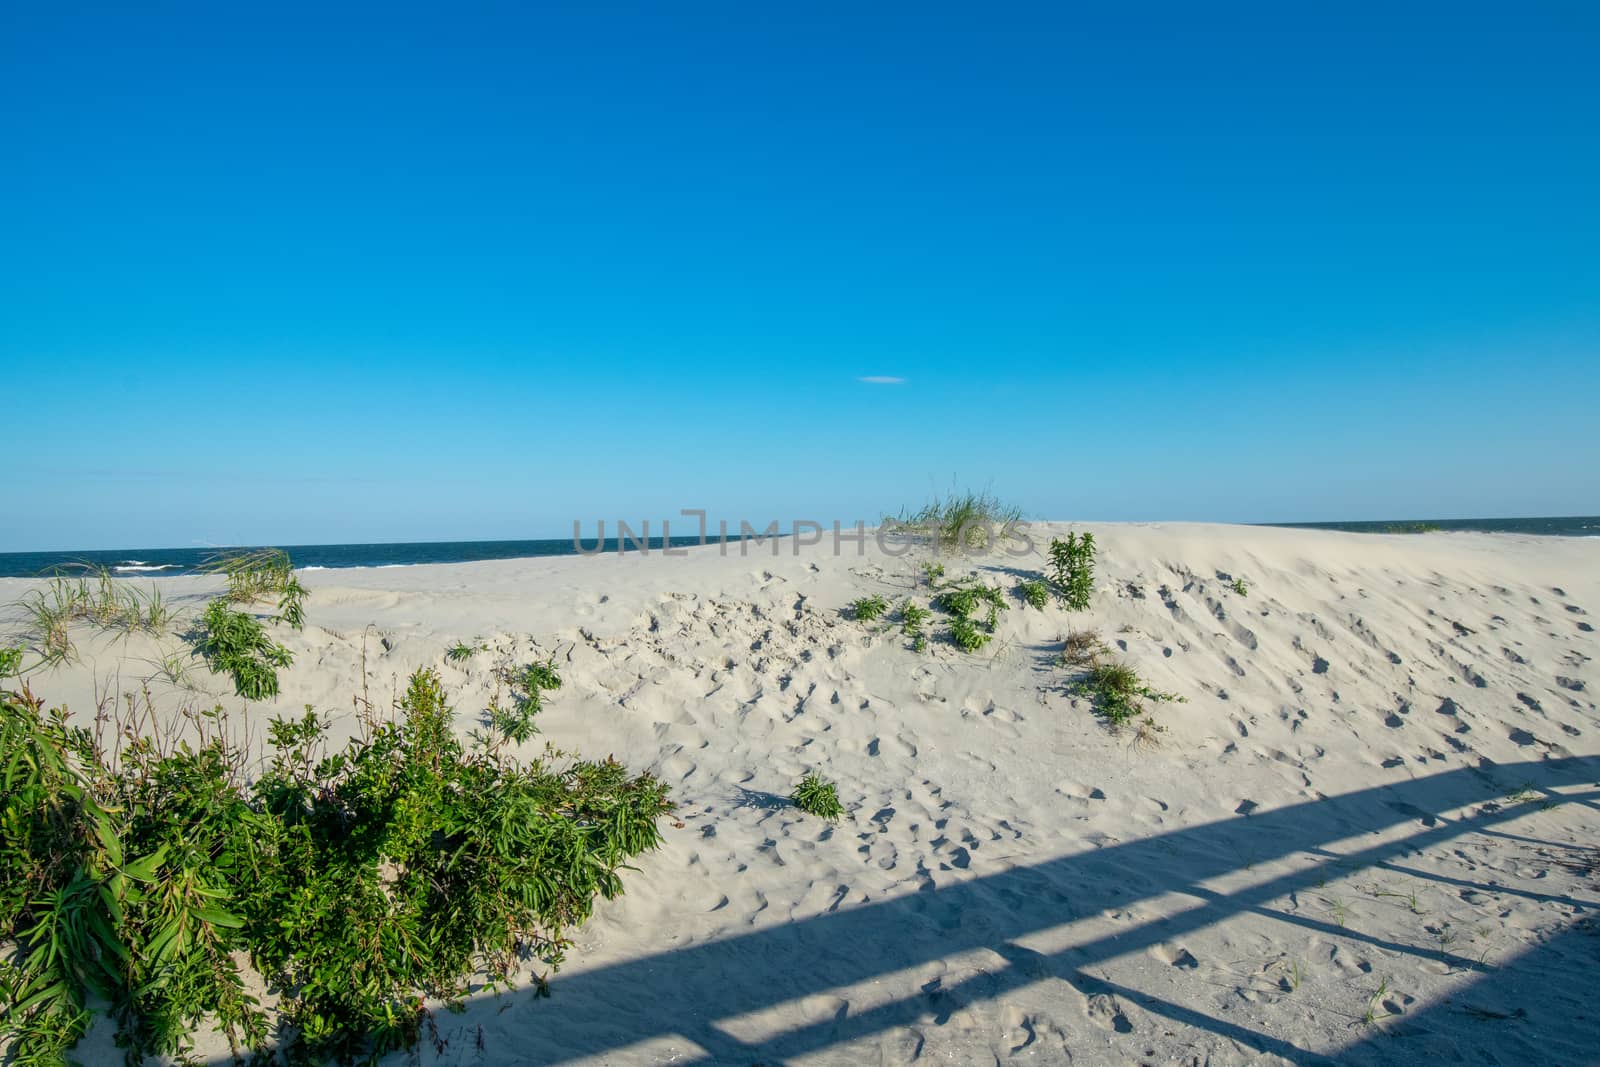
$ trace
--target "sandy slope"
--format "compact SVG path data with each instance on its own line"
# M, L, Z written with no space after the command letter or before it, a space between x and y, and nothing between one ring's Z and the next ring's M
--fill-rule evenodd
M1100 583L1091 613L1011 608L993 645L974 657L942 644L918 655L890 624L855 623L840 608L865 592L915 596L925 551L900 559L878 551L696 549L686 557L573 558L307 573L309 619L278 705L244 711L251 723L310 704L347 714L364 674L373 699L387 699L418 666L438 666L456 692L463 730L494 689L494 666L554 651L567 683L541 719L548 741L659 771L673 785L682 823L583 931L549 1001L512 993L436 1019L443 1050L423 1049L424 1063L1163 1063L1342 1062L1579 1063L1600 1061L1600 1029L1588 984L1600 977L1595 829L1600 823L1600 731L1595 704L1600 541L1468 534L1393 536L1176 524L1088 526L1102 542ZM1068 626L1093 626L1155 685L1188 698L1159 708L1159 748L1111 732L1065 690L1070 674L1053 663ZM36 688L80 711L146 680L162 708L213 698L169 684L152 667L177 642L80 636L85 661L39 680ZM831 829L780 799L811 768L837 779L849 814ZM944 561L1011 586L1042 559ZM491 647L461 668L444 663L445 646L481 635ZM197 606L211 583L169 578L161 588ZM221 682L195 666L194 678L235 706ZM28 583L3 581L0 600L13 601Z

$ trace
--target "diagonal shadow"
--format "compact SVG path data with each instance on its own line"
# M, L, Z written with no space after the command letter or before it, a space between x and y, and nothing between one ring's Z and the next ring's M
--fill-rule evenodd
M1600 1062L1600 1021L1593 1002L1594 977L1600 969L1600 928L1591 920L1580 920L1531 948L1485 971L1450 997L1379 1022L1366 1030L1361 1040L1341 1052L1341 1064L1449 1062L1537 1064L1592 1064Z
M511 1009L534 1013L516 1062L561 1063L587 1057L606 1059L647 1042L695 1046L679 1063L775 1065L841 1044L947 1017L965 1006L1040 982L1066 982L1084 997L1107 993L1137 1004L1150 1013L1298 1063L1331 1062L1289 1040L1092 976L1088 968L1246 912L1358 940L1363 934L1274 908L1269 903L1351 869L1373 867L1522 816L1521 806L1485 804L1533 776L1546 786L1596 782L1600 759L1573 758L1497 766L1469 767L1139 839L939 887L928 877L919 892L834 911L778 926L553 978L553 999L531 1006L488 997L467 1004L465 1027ZM807 1021L761 1041L739 1039L728 1024L735 1019L978 949L990 950L995 962L959 982L931 981L916 992L857 1012L843 1006L804 1013ZM1194 901L1184 910L1049 954L1018 941L1076 920L1174 893ZM1259 864L1298 856L1305 866L1226 892L1206 885ZM1472 969L1474 962L1438 949L1366 938L1386 949ZM1561 802L1591 802L1599 791L1561 796ZM1378 837L1415 821L1415 833ZM1484 805L1461 818L1442 813Z

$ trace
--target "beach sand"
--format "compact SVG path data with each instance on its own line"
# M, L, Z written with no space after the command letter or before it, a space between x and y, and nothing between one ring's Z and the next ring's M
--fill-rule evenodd
M862 624L842 610L858 596L921 597L926 548L898 558L868 544L703 548L675 557L630 555L310 572L305 632L274 631L296 654L277 702L243 707L226 681L191 663L192 689L170 682L157 667L181 640L75 631L81 661L31 678L38 693L88 719L98 704L147 687L163 713L221 702L260 739L267 719L312 705L337 715L336 736L352 732L354 694L386 705L418 667L440 669L466 732L496 688L495 667L553 654L566 684L547 702L536 741L658 772L672 787L679 822L582 929L546 1000L523 989L438 1013L421 1063L651 1064L1148 1063L1600 1063L1600 932L1591 916L1600 899L1600 722L1597 718L1600 540L1477 534L1376 535L1195 524L1086 524L1101 546L1092 610L1030 609L1014 599L989 647L970 655L938 640L918 654L891 619ZM1091 628L1156 688L1186 699L1153 706L1155 745L1107 728L1055 661L1069 628ZM836 781L847 812L834 826L798 812L783 798L812 769ZM1010 588L1045 565L1040 554L941 559L952 576L974 572ZM167 599L196 613L218 580L170 578L160 582ZM462 664L446 662L446 647L480 637L487 649ZM34 583L2 580L0 602L13 603ZM1032 524L1039 545L1068 527Z

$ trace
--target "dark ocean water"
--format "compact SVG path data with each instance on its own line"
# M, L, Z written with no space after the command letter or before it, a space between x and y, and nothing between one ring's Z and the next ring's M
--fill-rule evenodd
M288 551L296 567L318 569L448 563L577 554L571 538L530 540L278 546ZM0 577L31 577L51 573L58 568L82 565L105 566L121 577L154 577L195 573L206 560L218 554L219 548L186 548L0 553ZM1260 524L1373 533L1410 532L1424 526L1443 531L1470 531L1589 537L1600 537L1600 517L1422 520ZM696 545L697 537L673 537L673 547ZM616 539L608 537L602 551L616 553ZM662 548L660 537L650 539L651 552ZM593 553L596 543L585 540L584 549Z
M570 538L529 540L274 546L286 549L297 569L323 569L465 562L578 554ZM197 573L206 561L222 553L245 552L246 548L205 548L186 548L0 553L0 577L30 577L53 573L57 569L83 566L107 567L120 577L155 577ZM698 544L698 536L670 538L673 547ZM582 542L585 552L595 553L597 543L591 534ZM616 538L607 538L603 547L605 554L617 552ZM662 538L653 536L648 543L651 551L661 550Z
M1600 537L1600 516L1572 517L1499 518L1495 519L1426 519L1344 522L1284 523L1259 524L1277 526L1334 530L1363 533L1492 532L1555 536Z

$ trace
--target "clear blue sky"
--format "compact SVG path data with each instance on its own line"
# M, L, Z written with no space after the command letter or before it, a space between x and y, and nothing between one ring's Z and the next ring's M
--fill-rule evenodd
M732 518L874 518L955 484L990 488L1040 518L1266 520L1600 513L1600 5L1145 5L1123 18L1109 5L472 5L12 4L0 16L0 349L5 385L0 550L565 536L573 518L657 517L697 505Z

